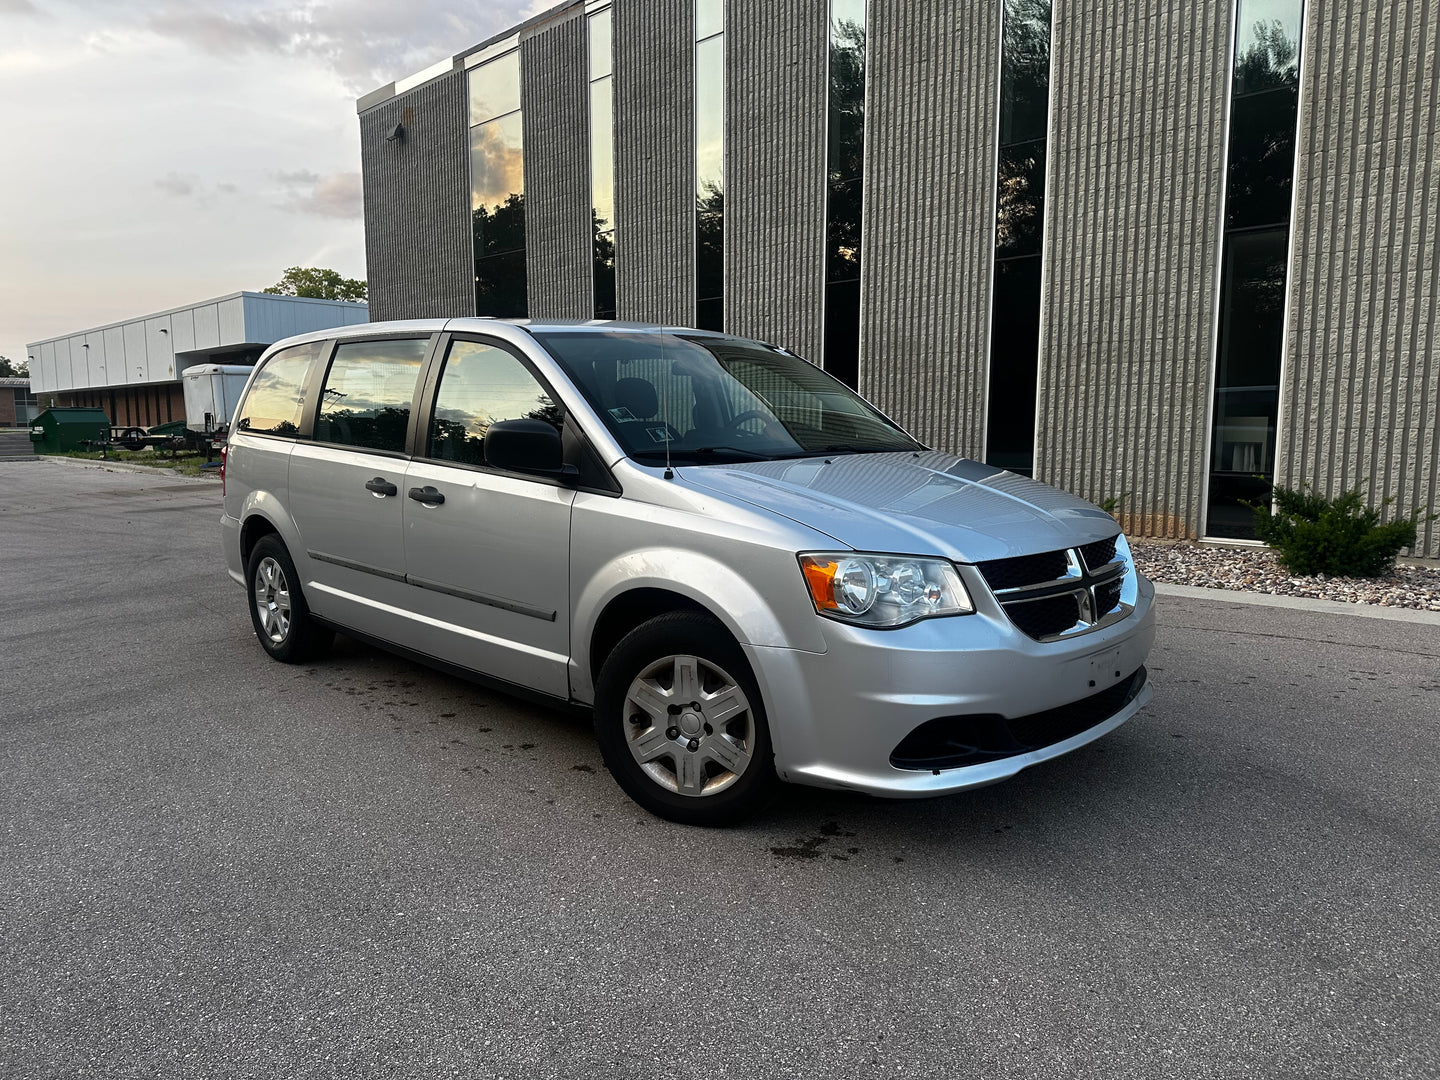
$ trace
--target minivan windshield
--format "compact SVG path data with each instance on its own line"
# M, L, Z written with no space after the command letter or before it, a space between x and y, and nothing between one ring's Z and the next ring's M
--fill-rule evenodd
M560 364L632 458L653 463L700 464L744 462L832 454L913 451L924 447L834 378L796 355L741 339L644 331L569 330L534 334Z

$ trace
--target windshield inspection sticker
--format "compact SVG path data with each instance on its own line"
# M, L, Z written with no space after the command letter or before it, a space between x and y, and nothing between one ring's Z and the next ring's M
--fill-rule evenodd
M652 440L658 443L664 443L672 441L672 437L668 429L662 426L654 426L647 429L647 431Z
M618 421L625 421L637 419L627 407L621 406L609 410L609 414Z

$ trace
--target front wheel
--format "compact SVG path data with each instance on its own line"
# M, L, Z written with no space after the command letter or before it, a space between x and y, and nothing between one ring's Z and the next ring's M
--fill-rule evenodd
M283 542L276 535L266 535L256 542L247 563L247 581L252 622L259 641L270 656L284 663L300 663L324 651L333 639L333 632L319 625L310 614L300 584L298 574Z
M777 784L768 729L759 690L742 651L723 627L707 616L686 611L657 616L636 628L619 643L604 664L597 685L595 728L602 755L615 780L636 802L658 816L685 824L716 826L734 824L769 800Z

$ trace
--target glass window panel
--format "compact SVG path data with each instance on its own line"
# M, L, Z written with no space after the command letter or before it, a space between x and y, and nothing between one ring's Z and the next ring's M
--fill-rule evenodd
M514 356L500 348L476 342L457 341L452 344L442 372L427 443L429 457L473 465L484 465L484 436L490 424L504 420L541 419L560 427L563 413L530 371Z
M316 441L403 453L408 422L420 367L428 346L428 338L339 344L325 381L315 427Z
M1005 0L1000 119L1000 144L1004 145L1047 137L1050 53L1051 0Z
M1234 92L1238 95L1284 86L1297 87L1302 7L1302 0L1241 0L1237 21Z
M606 78L592 83L590 89L591 146L590 151L592 196L597 231L613 230L615 220L614 205L613 91L613 79Z
M862 207L862 182L858 179L836 184L830 186L826 231L827 251L827 279L831 282L858 279L860 272L862 229L861 211Z
M724 38L717 36L698 44L695 49L696 101L696 171L697 185L696 218L696 325L704 329L723 330L724 208L723 173L724 90Z
M469 122L473 126L520 109L521 105L520 74L520 52L516 50L470 70L469 75Z
M696 45L696 122L697 192L704 193L709 184L723 185L724 83L724 38L714 38Z
M593 80L612 74L612 9L607 9L589 17L589 56L588 60L589 78Z
M471 155L472 209L478 210L483 208L492 213L524 193L523 146L523 117L517 113L473 128L470 133Z
M695 39L698 41L723 32L724 26L724 0L695 0Z
M305 380L310 364L319 354L324 343L315 342L286 349L274 354L254 377L236 421L236 430L292 436L297 435L303 401Z
M1232 106L1227 204L1227 228L1236 228L1287 223L1290 216L1298 97L1295 91L1282 89L1235 100Z
M501 318L523 318L528 316L528 298L526 276L526 252L522 249L476 260L477 315Z
M1042 141L1002 148L999 155L998 172L996 239L996 255L999 259L1040 253L1043 239L1043 213L1045 178L1046 143Z
M851 387L857 386L860 294L859 283L862 235L863 169L865 111L866 0L831 0L828 69L828 110L826 244L826 281L823 360L825 370Z
M1040 304L1041 257L1034 256L998 262L995 271L990 367L990 397L986 453L986 462L1029 475L1033 467L1033 455Z
M860 177L862 170L864 127L865 56L864 4L837 0L833 3L829 62L829 136L827 166L831 184Z

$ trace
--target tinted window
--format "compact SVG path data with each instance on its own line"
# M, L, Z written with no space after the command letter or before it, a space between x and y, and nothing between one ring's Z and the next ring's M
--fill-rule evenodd
M466 464L484 465L484 437L490 423L518 419L541 419L560 427L562 410L520 360L502 349L478 342L457 341L452 344L442 372L427 442L429 457Z
M278 351L272 356L254 377L236 421L236 430L256 433L295 436L298 432L304 393L304 382L310 363L319 354L324 342L314 342Z
M315 429L315 440L382 451L403 452L410 411L420 365L428 345L428 339L415 339L345 343L338 347L325 382Z
M918 449L916 443L837 380L799 357L757 344L729 338L685 337L645 332L595 333L581 331L536 335L567 372L631 456L648 461L669 457L674 461L695 463L796 457L819 453L854 453Z

